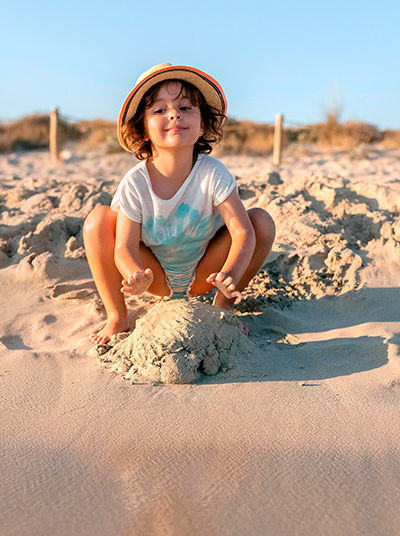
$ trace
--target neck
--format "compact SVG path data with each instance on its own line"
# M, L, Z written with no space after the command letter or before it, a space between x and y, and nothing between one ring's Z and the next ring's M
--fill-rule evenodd
M172 151L162 152L153 150L153 155L149 163L151 167L154 166L154 168L166 178L180 181L186 178L189 174L194 164L193 153L193 147L182 147Z

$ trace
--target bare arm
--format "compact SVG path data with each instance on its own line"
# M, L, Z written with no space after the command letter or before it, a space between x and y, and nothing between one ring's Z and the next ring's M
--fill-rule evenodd
M206 280L215 284L228 297L240 297L240 293L236 290L236 286L245 272L249 264L255 249L255 235L254 230L246 210L235 189L224 202L217 207L225 223L231 237L231 246L226 260L219 273L211 274ZM224 283L222 288L218 283ZM224 291L227 290L229 295Z
M127 294L140 294L146 291L152 282L153 278L152 270L148 268L144 268L141 262L139 250L139 242L140 238L141 224L133 221L129 218L119 209L117 220L114 259L116 266L124 278L121 291Z

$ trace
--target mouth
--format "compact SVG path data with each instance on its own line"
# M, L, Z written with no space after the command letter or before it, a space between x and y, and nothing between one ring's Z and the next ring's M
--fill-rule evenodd
M176 127L172 127L168 129L168 132L174 133L184 131L182 130L187 130L183 127L178 127L174 126Z

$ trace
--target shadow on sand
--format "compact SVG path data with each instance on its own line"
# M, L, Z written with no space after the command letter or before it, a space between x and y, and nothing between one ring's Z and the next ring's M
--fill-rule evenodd
M364 288L357 291L352 291L339 296L327 296L318 300L297 302L289 308L283 310L266 307L261 313L249 314L243 317L250 330L250 341L254 343L258 349L249 361L239 360L235 367L225 373L210 377L200 377L199 384L217 384L237 382L292 381L317 382L324 379L348 375L382 367L389 362L389 347L392 355L399 356L400 365L400 326L393 325L400 322L400 288ZM333 330L342 330L341 334Z

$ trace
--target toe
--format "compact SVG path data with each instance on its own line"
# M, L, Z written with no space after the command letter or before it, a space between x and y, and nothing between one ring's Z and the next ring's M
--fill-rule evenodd
M92 342L97 337L101 330L102 331L105 327L105 325L103 324L97 328L90 334L89 339Z

